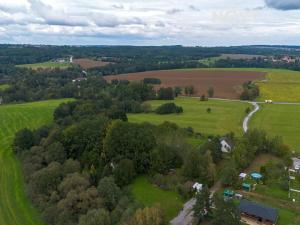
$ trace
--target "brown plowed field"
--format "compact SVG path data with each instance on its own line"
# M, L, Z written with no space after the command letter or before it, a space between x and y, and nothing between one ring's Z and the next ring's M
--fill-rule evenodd
M81 58L79 59L75 59L74 58L73 63L79 65L84 69L87 69L97 67L101 67L106 65L110 63L108 62L106 62L98 61L86 58Z
M112 76L107 76L104 78L108 81L115 79L123 80L136 81L142 80L148 77L154 78L158 78L162 81L161 85L157 85L156 87L173 87L178 86L183 88L190 85L193 85L196 91L195 96L201 96L202 94L206 94L209 87L213 87L215 91L214 97L221 98L238 99L241 91L241 86L244 82L249 81L260 80L265 78L265 73L261 72L233 71L226 71L184 70L170 70L168 71L153 71L120 75Z

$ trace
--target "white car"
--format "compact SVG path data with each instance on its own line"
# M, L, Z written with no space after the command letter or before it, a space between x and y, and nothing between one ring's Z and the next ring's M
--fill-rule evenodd
M274 103L273 102L272 100L265 100L265 103L270 104Z

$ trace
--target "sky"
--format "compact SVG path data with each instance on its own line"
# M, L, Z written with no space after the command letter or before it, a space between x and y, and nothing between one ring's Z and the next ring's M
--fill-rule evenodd
M300 0L167 0L0 0L0 44L41 44L64 45L174 45L197 46L224 46L265 44L300 45Z

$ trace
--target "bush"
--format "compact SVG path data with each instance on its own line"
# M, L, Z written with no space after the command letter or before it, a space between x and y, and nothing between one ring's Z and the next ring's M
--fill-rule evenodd
M166 103L158 107L155 111L157 114L166 114L177 113L181 113L183 112L183 108L179 106L175 106L177 105L174 103Z
M146 84L161 84L161 80L157 78L144 78L143 83Z
M162 100L173 100L174 98L174 90L170 87L166 88L160 88L157 93L157 99Z

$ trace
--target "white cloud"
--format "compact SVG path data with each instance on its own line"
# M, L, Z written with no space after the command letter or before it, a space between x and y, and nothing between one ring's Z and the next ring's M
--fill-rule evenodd
M289 0L253 0L249 1L241 0L192 0L188 2L180 0L153 0L149 1L131 0L116 0L112 2L107 0L14 0L9 2L5 0L0 0L0 22L1 34L5 29L5 39L0 35L0 42L20 42L20 40L32 43L73 44L171 44L198 45L227 45L250 44L300 44L300 15L298 11L273 10L264 6L283 9L281 3L294 2L300 2Z

